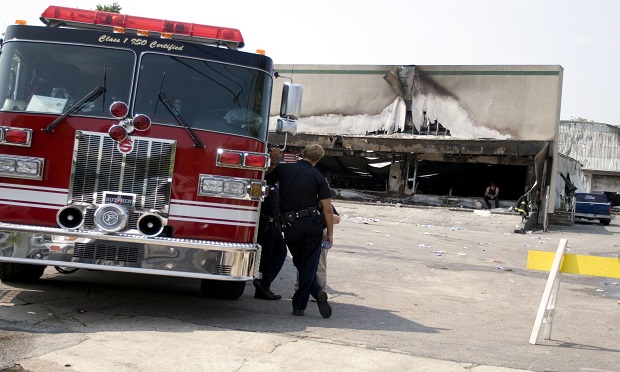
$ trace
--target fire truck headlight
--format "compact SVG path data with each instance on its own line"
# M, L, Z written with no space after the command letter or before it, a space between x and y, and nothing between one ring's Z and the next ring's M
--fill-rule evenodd
M5 173L15 173L17 161L13 159L0 158L0 172Z
M223 193L236 196L243 196L246 192L246 186L245 188L246 183L241 181L225 181L223 185L224 186Z
M200 175L198 195L205 196L210 196L228 198L252 200L262 200L265 195L265 189L263 181L229 177L219 177L208 175Z
M41 179L42 175L44 160L41 158L37 158L17 156L8 156L0 155L0 176L12 177L14 178Z
M201 178L200 186L201 185L199 192L205 194L218 194L222 193L223 189L223 180L211 178L212 179L206 178Z
M30 175L38 175L39 173L40 166L39 162L35 161L17 161L17 167L16 172L18 173Z

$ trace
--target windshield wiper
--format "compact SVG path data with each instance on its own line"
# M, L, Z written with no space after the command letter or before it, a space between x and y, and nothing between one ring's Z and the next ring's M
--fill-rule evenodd
M192 139L194 143L194 147L199 148L204 148L204 144L202 142L195 133L190 126L180 114L174 107L172 103L166 94L161 90L158 95L159 100L163 103L166 108L174 117L176 121L184 127Z
M48 132L52 132L55 127L66 118L82 109L85 105L90 103L96 99L100 96L105 93L106 89L105 86L101 85L96 88L79 101L77 103L51 123L45 128L41 131Z

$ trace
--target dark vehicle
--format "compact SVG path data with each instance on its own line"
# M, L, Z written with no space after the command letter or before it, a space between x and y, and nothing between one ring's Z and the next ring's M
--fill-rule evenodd
M616 192L604 191L606 192L603 192L606 196L609 202L611 203L612 209L620 207L620 194L619 194Z
M609 203L605 194L599 193L576 193L575 196L576 201L575 208L575 218L579 218L591 220L599 220L601 224L608 226L611 221L611 203Z

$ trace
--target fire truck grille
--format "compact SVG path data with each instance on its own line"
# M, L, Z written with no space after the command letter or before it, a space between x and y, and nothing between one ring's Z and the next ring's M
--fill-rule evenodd
M130 263L137 263L139 255L139 248L135 247L90 243L75 243L73 258L92 260L103 260Z
M212 269L211 273L217 275L231 275L232 269L232 267L228 265L212 265Z
M78 131L76 136L75 155L72 174L73 178L70 190L70 198L75 203L103 204L103 192L113 192L132 194L136 195L135 210L157 210L167 213L168 211L176 145L175 141L133 137L133 150L127 154L119 151L117 143L106 134L90 132L82 132Z
M93 230L97 228L94 221L94 217L95 209L91 208L85 211L84 216L84 228L87 230ZM137 229L137 221L142 214L138 212L134 211L129 213L127 224L125 230L133 229Z

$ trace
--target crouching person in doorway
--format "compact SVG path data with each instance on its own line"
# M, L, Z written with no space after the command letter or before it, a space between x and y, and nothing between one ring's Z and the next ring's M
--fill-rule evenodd
M493 201L496 209L497 208L499 207L499 189L496 185L496 184L492 182L485 190L484 201L486 204L488 209L491 209L491 201Z

